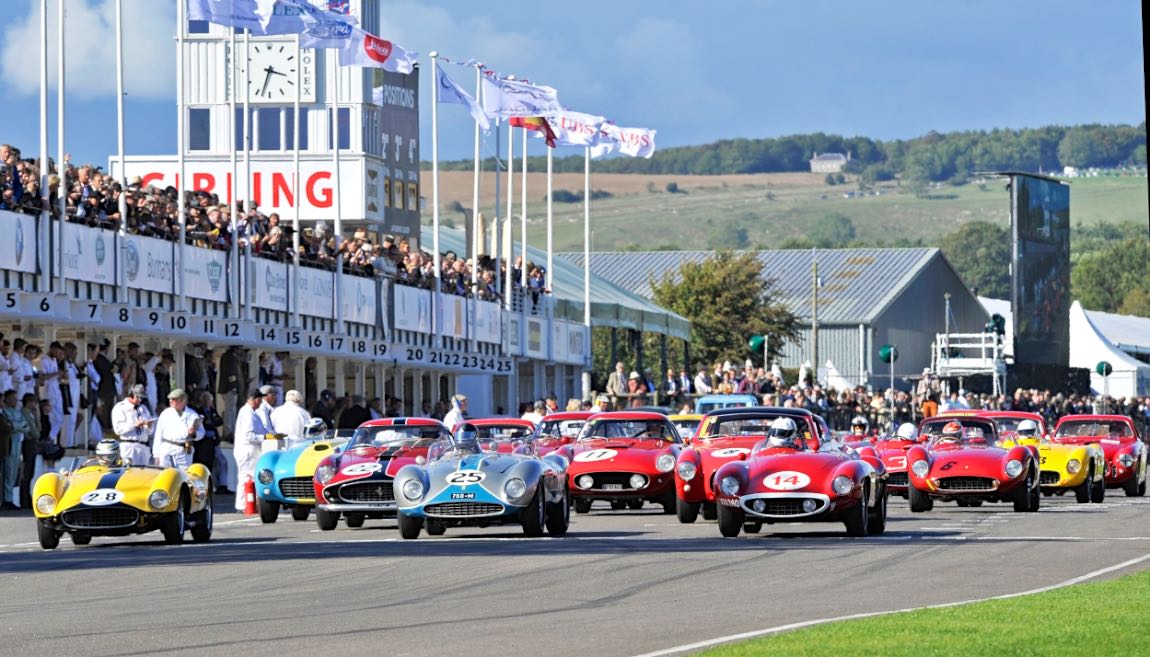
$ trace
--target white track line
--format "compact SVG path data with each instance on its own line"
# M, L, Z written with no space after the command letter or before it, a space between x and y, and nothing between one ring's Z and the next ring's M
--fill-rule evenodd
M1073 585L1150 560L1150 553L1108 567L1096 570L1056 584L1020 592L969 600L887 611L869 612L798 622L764 629L729 635L641 654L634 657L663 657L714 646L828 623L910 612L925 609L938 609L966 605L978 602L1013 598L1041 593Z

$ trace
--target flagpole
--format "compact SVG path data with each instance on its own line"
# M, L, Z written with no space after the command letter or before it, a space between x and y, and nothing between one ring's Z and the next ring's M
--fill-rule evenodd
M117 242L121 249L120 254L124 253L123 249L128 217L126 200L127 184L124 137L124 93L123 60L122 0L115 0L115 56L116 78L117 134L117 149L120 171L121 193L118 200L119 224ZM127 278L122 272L118 280L119 289L117 301L127 304ZM62 208L66 206L66 199L62 198ZM124 267L117 267L123 272Z
M527 288L527 280L528 276L527 265L527 182L528 164L527 160L528 140L528 131L525 127L521 128L522 136L521 195L521 246L520 250L521 256L520 284L525 295Z
M434 286L433 301L435 310L433 314L433 335L438 336L442 330L439 326L442 288L442 259L440 251L439 186L438 153L438 91L431 101L432 171L433 255L434 277ZM438 51L431 51L429 55L431 62L431 76L438 89Z
M231 56L230 69L231 88L229 98L230 146L229 144L231 172L228 192L229 196L226 205L230 208L231 238L229 257L229 289L231 312L234 319L240 319L240 260L238 242L238 224L239 220L238 205L239 189L237 152L234 143L239 127L236 120L237 101L236 96L239 91L237 55L237 42L234 28L228 28L230 32L230 52Z
M243 88L244 164L245 173L244 180L244 208L246 214L251 212L253 199L251 161L251 126L250 97L250 30L244 29L244 73ZM250 222L247 226L248 242L241 255L243 260L239 263L239 268L243 275L241 279L245 285L241 288L240 292L244 299L243 308L243 317L251 319L251 310L249 301L250 285L248 279L250 260L250 255L252 248L250 240L252 234Z
M179 234L178 255L179 265L173 277L177 282L178 290L178 310L188 312L184 266L186 254L186 205L184 197L186 182L185 150L186 134L184 74L184 36L187 13L185 7L185 0L177 0L177 15L176 19L177 37L177 105L178 109L177 138L178 175L176 181Z
M553 200L552 196L553 178L553 148L547 147L546 204L546 212L547 216L546 231L547 254L546 263L546 287L548 291L553 290Z
M495 129L494 165L495 173L494 179L495 183L495 199L492 230L492 251L496 268L495 283L502 297L506 297L507 293L504 289L505 277L499 275L498 267L504 254L501 245L501 220L498 213L501 206L501 199L500 195L502 190L501 177L501 168L498 159L501 146L501 124L497 119Z
M300 36L297 32L294 36L296 58L296 81L293 102L293 196L293 217L292 221L293 235L293 264L295 268L291 277L291 325L297 328L300 324L299 300L299 279L298 275L300 263L299 253L300 243L300 209L302 202L300 194L300 107L302 56L300 45Z
M58 78L57 129L58 153L57 157L59 218L57 244L58 292L64 293L66 287L63 263L64 249L64 224L66 220L67 186L67 170L65 160L65 33L65 17L64 0L58 0L59 23L58 28Z
M472 230L473 240L471 271L471 287L473 296L477 290L478 272L478 260L481 249L481 241L484 235L481 224L478 209L479 205L481 158L481 127L476 120L474 136L474 162L472 208ZM475 99L477 103L481 103L481 97L482 63L475 63L476 77L476 94Z
M585 147L584 188L584 287L583 293L584 317L584 325L586 329L586 338L585 347L590 355L591 326L590 239L590 146ZM589 370L585 370L582 378L584 399L590 399L590 375ZM588 369L591 363L587 363Z
M41 0L40 41L40 186L41 202L37 232L38 238L37 252L39 272L37 291L47 293L50 283L50 269L48 265L49 205L50 194L49 187L48 106L48 22L47 18L48 0Z
M513 239L512 223L514 195L513 185L514 177L514 130L508 123L509 130L507 167L508 167L507 202L505 221L507 226L506 271L506 286L505 306L507 310L511 310L513 306L511 297L514 292L514 285L512 275ZM514 76L510 76L506 79L514 79Z
M340 68L335 58L335 50L326 50L325 59L330 58L333 75L332 94L332 112L331 116L332 128L332 144L334 195L334 208L335 212L334 225L336 252L335 292L334 297L335 302L334 311L336 333L342 335L344 331L342 300L343 256L341 248L343 240L342 235L343 230L342 221L340 184L338 112L339 108L339 86Z

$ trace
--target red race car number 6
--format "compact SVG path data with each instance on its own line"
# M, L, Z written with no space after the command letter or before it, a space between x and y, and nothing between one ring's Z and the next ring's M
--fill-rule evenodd
M787 491L800 489L805 487L810 484L811 480L809 476L803 473L795 471L781 471L767 476L763 481L765 487L769 489Z

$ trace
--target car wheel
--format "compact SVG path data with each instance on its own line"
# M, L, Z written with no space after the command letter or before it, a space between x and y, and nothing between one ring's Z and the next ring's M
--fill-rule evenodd
M1146 496L1147 486L1147 481L1143 480L1139 486L1138 491L1138 497ZM1103 487L1104 489L1104 484Z
M854 509L852 509L847 517L844 521L845 528L848 536L855 537L863 537L867 535L869 514L869 497L867 487L864 485L861 499Z
M749 534L757 534L760 532L763 523L760 521L745 521L743 525L742 529L744 533Z
M574 499L574 509L577 514L585 514L590 512L592 504L592 500L580 497Z
M1127 497L1135 497L1139 496L1141 486L1138 480L1137 473L1122 487Z
M259 503L259 513L262 524L272 524L277 521L280 510L280 504L266 500L260 498Z
M888 503L889 495L885 485L880 484L879 491L873 510L870 511L867 530L869 535L880 535L885 532L888 509Z
M547 503L545 516L546 518L546 527L548 534L554 537L564 536L568 531L570 523L570 505L568 504L566 491L564 491L564 498L559 502Z
M702 514L704 520L712 521L717 519L717 505L714 503L703 502L701 510Z
M1103 477L1099 477L1096 482L1093 482L1090 498L1091 503L1101 503L1104 501L1106 493L1106 485Z
M524 535L528 537L539 537L543 535L545 526L545 506L542 499L543 495L543 490L541 485L539 485L529 505L520 511L520 521Z
M60 540L61 532L49 526L43 522L37 522L37 529L38 539L42 549L49 550L55 549L58 545Z
M397 513L398 526L402 538L410 540L418 538L423 526L423 519L409 516L401 511Z
M428 521L425 528L429 536L441 536L445 534L447 527L445 523L439 522Z
M78 532L70 533L70 538L73 544L79 546L85 546L90 544L93 536L90 534Z
M1015 512L1027 512L1031 510L1031 505L1033 482L1033 474L1031 470L1028 470L1023 484L1019 487L1014 496L1013 503Z
M627 501L623 500L611 500L610 505L611 509L615 511L625 510L627 507Z
M310 514L310 507L306 505L296 505L291 508L291 514L294 521L306 521Z
M676 511L679 522L683 524L693 524L697 519L699 514L701 503L686 502L680 498L676 498Z
M908 488L909 507L912 512L924 512L931 511L933 507L933 501L927 492L921 491L911 484Z
M737 537L742 529L745 522L745 513L740 509L736 509L725 506L718 506L717 511L717 517L720 532L722 536L731 538Z
M1074 489L1076 502L1081 504L1090 502L1094 492L1095 487L1093 465L1088 470L1086 477L1082 483Z
M195 523L190 530L194 542L199 543L207 542L212 537L214 512L213 505L213 495L209 492L207 501L204 509L197 513L194 518Z
M330 531L335 529L338 523L340 516L339 512L328 511L316 508L316 521L319 529L325 531Z
M361 528L364 524L366 519L366 515L361 513L347 513L345 516L345 521L348 528Z
M176 510L168 515L164 520L161 529L162 533L167 544L182 544L184 540L184 535L186 528L186 512L184 498L182 495L177 501Z
M627 503L627 508L634 510L639 510L643 508L644 504L644 500L640 499L633 500L629 500Z

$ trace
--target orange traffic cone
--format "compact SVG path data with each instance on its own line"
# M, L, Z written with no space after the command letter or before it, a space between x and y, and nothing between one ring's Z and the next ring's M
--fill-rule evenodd
M245 500L244 515L255 515L257 512L255 497L255 489L254 480L248 476L244 481L243 493Z

